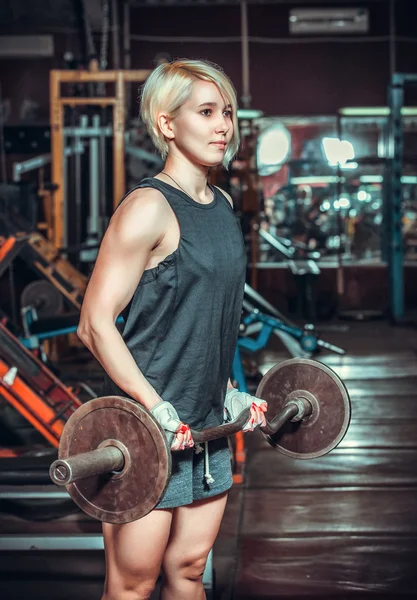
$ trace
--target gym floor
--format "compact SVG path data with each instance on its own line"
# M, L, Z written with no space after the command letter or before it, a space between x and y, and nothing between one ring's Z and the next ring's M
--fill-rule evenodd
M391 599L400 596L417 597L417 329L410 327L391 327L384 322L344 324L339 323L325 332L325 339L346 348L346 356L320 355L320 360L334 369L344 379L352 400L352 420L348 433L338 448L325 457L311 461L294 460L279 454L267 444L260 433L246 435L247 458L244 484L232 488L222 527L214 548L214 564L216 575L216 600L278 598L362 598ZM1 553L2 600L21 598L28 600L100 600L104 574L103 552ZM54 521L40 522L1 517L1 532L70 534L99 530L99 525L78 513ZM101 378L96 363L86 361L83 352L78 352L78 361L71 357L61 365L64 370L83 370L85 378L94 384ZM268 349L256 357L261 371L265 371L270 365L288 357L276 338Z

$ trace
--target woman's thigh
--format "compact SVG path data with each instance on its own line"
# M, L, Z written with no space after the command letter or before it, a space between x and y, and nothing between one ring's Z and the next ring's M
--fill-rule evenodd
M196 501L192 504L174 509L170 536L163 560L163 569L168 577L173 574L177 576L179 569L199 565L204 569L205 560L216 539L224 513L227 501L228 491L221 494L202 500Z
M155 510L142 518L133 522L120 525L103 523L103 531L106 559L106 572L108 584L120 585L125 588L135 584L139 580L156 580L159 575L164 553L169 539L172 520L172 510Z

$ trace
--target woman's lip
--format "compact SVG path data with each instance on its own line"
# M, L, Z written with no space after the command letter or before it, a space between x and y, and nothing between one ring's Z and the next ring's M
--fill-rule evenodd
M222 147L225 148L227 144L224 142L213 142L211 143Z

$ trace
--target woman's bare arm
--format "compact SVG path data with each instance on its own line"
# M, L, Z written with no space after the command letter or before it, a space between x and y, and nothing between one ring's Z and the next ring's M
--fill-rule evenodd
M102 242L93 273L86 291L77 332L80 338L101 364L111 379L132 398L149 409L162 400L140 371L115 324L117 317L130 302L148 262L152 251L161 242L168 227L170 213L165 201L159 191L147 188L132 193L117 210L113 216Z

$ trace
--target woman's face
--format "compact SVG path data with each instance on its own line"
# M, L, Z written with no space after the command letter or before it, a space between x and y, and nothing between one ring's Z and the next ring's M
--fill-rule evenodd
M220 164L223 160L226 149L233 135L233 118L231 106L226 103L215 83L198 80L192 84L192 91L190 97L180 108L176 116L171 122L171 127L174 134L173 144L176 150L192 161L205 166L210 167ZM170 146L170 152L174 149Z

